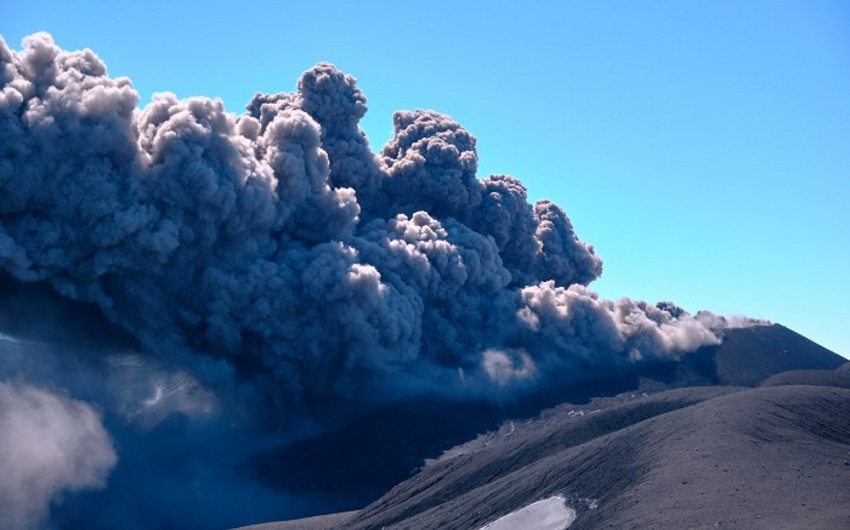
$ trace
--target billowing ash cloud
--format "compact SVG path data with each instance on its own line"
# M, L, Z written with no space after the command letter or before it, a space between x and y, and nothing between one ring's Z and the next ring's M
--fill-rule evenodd
M29 386L15 386L0 382L0 500L0 529L16 530L41 528L47 517L51 502L59 500L62 494L79 490L103 487L108 474L115 464L117 457L110 438L103 427L99 416L89 405Z
M390 388L435 388L462 393L471 386L476 396L503 389L512 382L569 381L582 366L620 365L667 356L719 341L704 321L681 312L629 300L603 301L585 287L601 274L601 260L577 236L565 212L548 200L529 205L524 186L512 176L494 175L478 180L475 138L450 118L432 111L396 112L393 135L377 156L358 125L367 103L354 78L322 63L304 73L293 93L254 96L243 115L227 114L219 101L159 94L140 111L137 95L127 78L112 79L92 51L62 52L45 33L26 38L19 53L0 43L0 269L19 282L45 282L65 296L98 304L102 312L159 355L217 389L284 408L360 395L365 383L383 382L368 393L377 399Z

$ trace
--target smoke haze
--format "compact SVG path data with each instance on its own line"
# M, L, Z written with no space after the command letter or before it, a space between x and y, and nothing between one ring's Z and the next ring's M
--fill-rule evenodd
M103 406L116 431L129 439L168 421L178 425L179 440L137 451L136 461L186 453L200 432L184 429L179 418L249 411L260 423L285 424L293 413L339 403L375 404L426 391L457 399L517 398L539 386L568 385L582 378L582 370L676 358L703 345L718 343L728 321L710 314L691 315L671 304L600 300L587 286L603 272L593 247L580 240L564 210L547 200L530 204L521 181L508 175L478 176L475 137L447 116L431 111L397 112L393 117L393 136L376 155L358 124L366 111L366 100L354 78L323 62L305 72L292 93L256 94L240 116L225 112L221 101L158 94L142 109L129 79L111 77L93 51L61 51L47 34L35 34L16 52L0 40L0 271L15 284L47 286L66 299L91 304L131 337L131 348L52 350L38 359L12 355L15 336L4 328L4 373L27 383L50 380L76 397ZM1 385L3 434L10 442L39 427L45 414L57 419L44 438L59 440L68 451L39 461L52 469L20 499L2 481L3 503L13 505L19 521L40 520L57 492L101 485L117 458L96 413L88 405L26 386ZM115 480L130 485L144 469L119 465ZM234 477L206 499L249 488ZM205 460L211 469L233 464L223 450ZM251 444L230 431L219 435L244 451ZM78 375L61 369L73 357ZM93 455L78 456L78 447L94 447ZM20 470L35 477L43 468Z

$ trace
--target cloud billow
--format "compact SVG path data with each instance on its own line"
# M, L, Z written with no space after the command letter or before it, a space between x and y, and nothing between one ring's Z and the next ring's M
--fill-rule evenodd
M579 240L565 212L549 200L530 204L521 181L501 174L478 179L475 138L449 117L432 111L396 112L393 138L375 155L358 123L366 111L366 100L354 78L323 62L303 74L294 93L255 95L242 116L226 113L220 101L158 94L141 110L129 79L108 77L105 66L91 51L67 52L57 48L47 34L25 38L22 51L13 51L0 41L0 269L20 282L46 282L66 297L96 303L107 317L134 335L148 350L187 369L204 384L272 404L274 410L354 396L367 381L408 381L411 387L483 395L509 387L512 381L568 381L579 364L615 365L674 355L720 339L698 318L626 299L616 302L601 300L585 287L601 274L602 266L592 247Z

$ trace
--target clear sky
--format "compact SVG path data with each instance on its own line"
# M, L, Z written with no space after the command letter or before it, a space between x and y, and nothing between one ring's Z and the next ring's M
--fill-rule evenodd
M850 65L850 3L840 0L536 2L433 0L415 3L358 1L122 2L3 0L0 4L0 35L16 50L23 36L44 29L65 49L92 48L106 63L111 75L131 77L144 105L154 91L171 91L182 97L201 95L222 98L228 111L239 112L254 92L292 91L300 73L318 61L329 61L358 78L371 109L361 123L376 151L390 135L392 111L428 107L450 115L477 136L481 175L508 172L525 182L531 199L549 198L565 208L581 238L594 245L606 268L601 279L590 285L606 298L626 296L653 301L669 299L688 309L766 318L785 325L846 356L850 356Z

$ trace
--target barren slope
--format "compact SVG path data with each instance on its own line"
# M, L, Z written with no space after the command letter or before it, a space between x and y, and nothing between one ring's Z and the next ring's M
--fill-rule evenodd
M443 462L427 468L360 512L345 528L475 528L524 505L561 492L580 514L572 528L705 528L721 526L736 528L850 528L850 389L797 385L751 389L680 389L651 396L578 418L549 419L550 428Z

